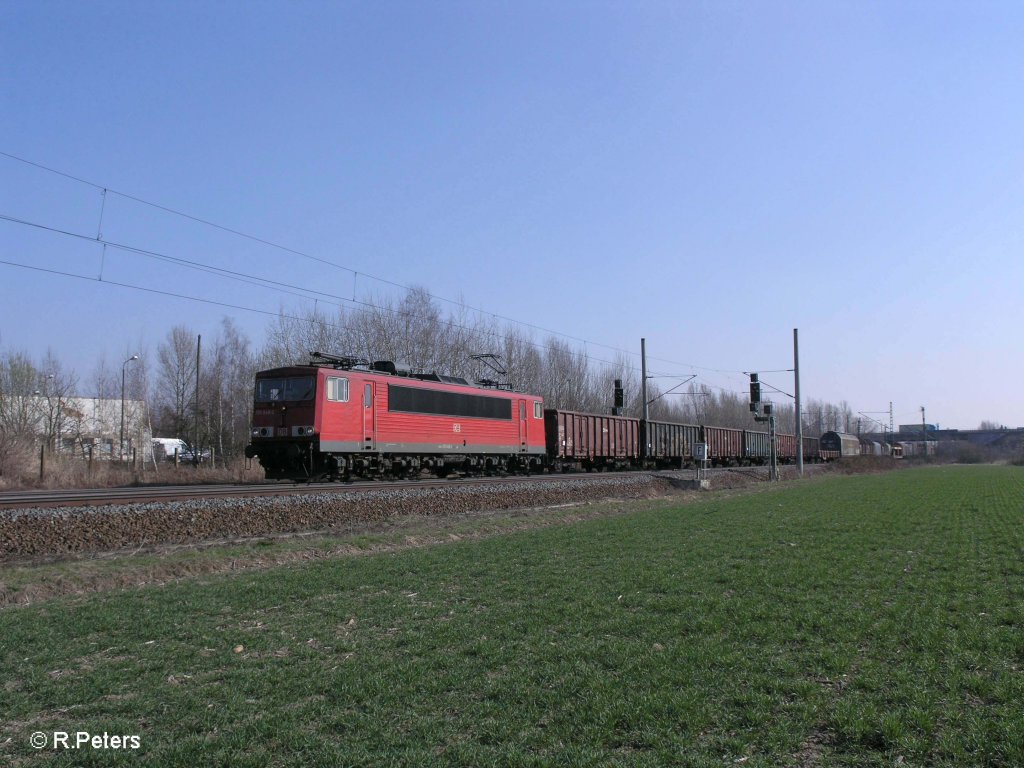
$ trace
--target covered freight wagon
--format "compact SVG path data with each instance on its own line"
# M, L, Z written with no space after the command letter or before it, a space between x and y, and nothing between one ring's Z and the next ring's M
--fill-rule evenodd
M823 434L820 438L820 446L823 457L832 458L859 456L861 452L860 441L856 435L831 431Z

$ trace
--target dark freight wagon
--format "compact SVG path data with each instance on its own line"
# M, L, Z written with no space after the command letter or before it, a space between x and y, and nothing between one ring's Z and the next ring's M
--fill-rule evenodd
M751 463L763 464L768 462L770 458L770 438L768 433L750 430L743 430L743 450L742 454L745 461Z
M708 446L708 455L713 464L722 465L738 462L743 456L743 431L738 429L704 426L705 440Z
M640 419L548 409L544 413L548 457L551 462L566 468L578 467L583 469L604 468L624 468L635 464L639 461L640 435Z
M693 461L693 443L702 442L700 426L663 422L649 421L642 425L643 435L643 442L646 447L646 459L660 467L672 467L679 468Z
M796 436L788 434L776 434L777 444L777 456L780 462L788 463L796 460Z
M814 437L803 437L803 457L805 462L818 462L821 458L819 439Z

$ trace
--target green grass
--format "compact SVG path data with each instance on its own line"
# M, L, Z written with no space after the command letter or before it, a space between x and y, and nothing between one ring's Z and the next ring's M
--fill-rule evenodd
M1014 467L949 467L826 479L768 492L378 556L351 557L81 598L66 598L0 612L0 756L17 765L48 761L56 765L746 765L1024 765L1024 638L1020 617L1024 595L1024 472ZM31 750L30 733L55 730L140 734L139 752Z

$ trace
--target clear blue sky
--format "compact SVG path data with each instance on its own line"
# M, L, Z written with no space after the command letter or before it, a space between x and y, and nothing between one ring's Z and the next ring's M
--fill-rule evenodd
M1024 5L1019 3L717 2L375 2L369 3L7 2L0 18L0 151L332 261L599 343L637 351L643 335L659 371L699 374L710 385L742 390L741 371L790 368L793 327L800 327L804 396L849 402L855 411L881 411L894 401L897 421L919 421L922 404L930 422L969 429L985 418L1024 427L1024 216ZM0 264L0 348L40 352L50 347L86 380L101 355L116 365L140 344L151 351L175 322L212 336L227 313L259 342L268 318ZM108 194L101 228L105 239L348 295L352 276ZM0 156L0 214L96 237L102 195L95 189ZM104 278L266 309L299 309L303 301L108 248ZM0 259L96 278L102 266L99 245L0 220ZM790 390L785 375L766 378Z

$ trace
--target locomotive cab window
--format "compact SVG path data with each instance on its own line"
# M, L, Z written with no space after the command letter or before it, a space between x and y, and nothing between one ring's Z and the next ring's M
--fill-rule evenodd
M327 400L337 402L349 402L349 379L341 377L327 377Z
M256 402L304 401L313 399L315 391L315 379L311 376L303 376L273 379L261 379L256 382Z

